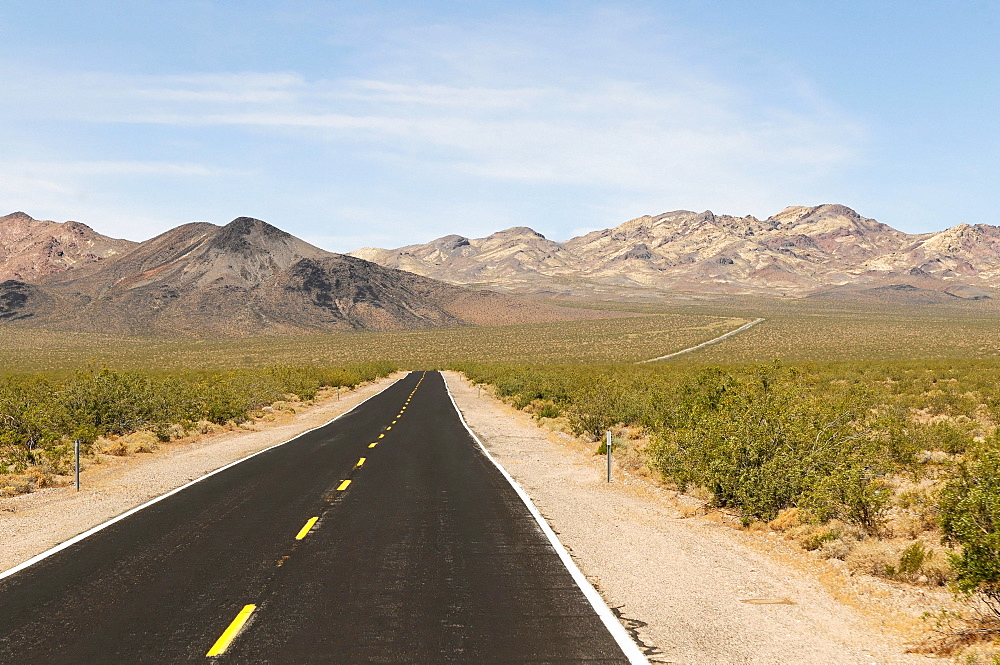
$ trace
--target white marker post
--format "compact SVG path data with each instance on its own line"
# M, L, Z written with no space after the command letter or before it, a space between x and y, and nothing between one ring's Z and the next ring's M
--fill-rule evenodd
M78 439L74 440L75 459L75 480L76 492L80 491L80 440Z
M607 482L611 483L612 463L612 435L611 430L608 430L606 434L606 444L607 466Z

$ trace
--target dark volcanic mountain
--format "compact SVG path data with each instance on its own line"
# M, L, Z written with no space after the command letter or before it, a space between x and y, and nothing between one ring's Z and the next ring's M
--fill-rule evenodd
M224 227L206 223L185 224L135 246L126 253L51 274L35 281L11 280L0 283L0 320L52 329L144 335L239 335L363 329L386 330L567 318L572 313L491 292L477 292L320 249L262 221L242 216Z
M837 297L875 301L944 302L985 298L995 288L1000 288L1000 227L963 224L938 232L911 236L838 204L810 207L791 207L766 219L678 211L636 218L611 229L599 230L558 244L526 227L516 227L476 240L452 234L425 244L391 249L364 248L351 253L355 256L455 284L472 285L514 292L577 295L645 294L660 298L664 291L709 294L748 294Z

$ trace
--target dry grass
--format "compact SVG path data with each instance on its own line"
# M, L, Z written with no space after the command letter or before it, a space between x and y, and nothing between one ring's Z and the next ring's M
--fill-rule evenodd
M665 362L677 364L766 362L778 358L788 361L979 359L1000 359L1000 305L989 301L950 306L864 306L802 300L740 299L665 302L661 304L591 303L592 307L623 310L621 318L393 332L367 332L228 339L159 339L133 338L0 327L0 366L5 371L61 371L95 360L117 367L175 369L248 367L278 364L336 365L384 359L409 368L438 367L467 360L546 363L630 363L688 348L762 316L766 322L723 342Z
M964 303L958 305L888 305L877 307L798 300L757 300L734 302L701 303L695 307L683 307L679 311L766 318L766 322L730 339L719 345L711 346L689 357L681 356L674 363L722 363L765 362L778 358L791 362L804 361L832 361L850 359L910 360L1000 358L1000 304L991 301Z
M43 371L60 372L95 360L117 368L164 369L236 368L276 365L309 365L334 366L376 360L393 362L402 367L418 368L439 367L455 361L488 359L512 361L601 363L633 362L695 345L748 322L740 317L691 314L659 314L606 319L491 327L473 327L397 332L369 332L239 339L149 339L35 331L0 327L0 367L7 372Z

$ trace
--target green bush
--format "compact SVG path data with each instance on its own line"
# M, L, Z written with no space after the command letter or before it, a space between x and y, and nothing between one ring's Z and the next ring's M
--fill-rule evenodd
M520 365L500 363L463 363L452 366L477 383L493 384L499 395L522 407L540 400L567 416L575 432L597 438L616 424L643 428L650 437L648 465L683 488L699 486L710 491L717 505L739 509L746 520L772 518L780 509L796 505L818 520L838 518L878 534L893 494L886 477L904 472L915 478L952 472L948 464L927 465L918 461L921 450L939 450L955 455L971 455L998 443L979 444L987 426L976 420L992 413L994 423L1000 420L1000 361L952 361L877 362L709 367L669 363L638 365ZM926 415L935 415L933 424L924 422Z
M941 525L946 542L961 545L961 552L952 556L952 563L957 575L956 584L957 590L965 594L980 593L996 614L1000 615L1000 450L995 448L982 452L977 458L961 464L955 476L941 491L939 511Z
M188 372L164 374L133 370L121 371L103 367L89 366L62 378L33 375L13 375L0 378L0 473L19 473L32 466L44 465L57 471L65 469L72 452L74 438L81 440L85 450L98 436L119 435L141 430L151 430L162 440L169 439L168 429L172 425L206 420L219 424L246 421L254 410L290 394L304 400L313 399L322 387L349 387L390 374L396 368L390 363L367 363L362 365L334 368L294 367L287 366L219 372Z
M914 541L911 545L907 546L900 555L899 562L896 572L898 576L905 577L915 575L920 569L926 559L931 552L921 541Z

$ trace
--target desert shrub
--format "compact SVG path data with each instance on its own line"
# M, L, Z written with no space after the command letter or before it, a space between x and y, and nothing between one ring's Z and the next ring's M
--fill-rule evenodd
M897 575L904 577L913 576L920 571L925 561L932 553L921 541L914 541L900 553L899 560L897 567Z
M960 464L956 474L941 491L939 511L942 530L946 541L960 545L961 552L952 556L952 564L956 572L956 589L963 594L980 594L993 611L1000 617L1000 450L994 448L983 452L976 458Z
M539 419L544 418L556 418L561 415L561 411L557 405L550 401L545 401L539 408L536 415Z
M946 419L924 425L914 424L910 426L911 435L921 448L928 450L937 450L952 454L962 454L975 442L971 431L976 424L970 420L960 421Z
M809 381L795 370L774 365L755 367L742 376L713 369L700 374L681 391L651 449L657 467L681 486L700 485L710 490L717 505L739 508L746 518L772 520L781 509L801 504L821 514L822 519L841 517L868 527L876 524L891 495L883 492L870 470L891 465L894 454L885 437L875 436L871 422L874 418L868 396L851 388L839 394L817 395Z
M901 550L899 544L870 538L860 542L845 556L844 560L848 568L854 572L883 577L891 577L895 575Z
M84 454L89 453L91 444L102 437L114 437L142 431L151 439L134 448L120 440L108 450L119 455L155 449L157 439L167 441L193 423L221 424L246 421L251 411L291 393L301 399L312 399L322 387L351 386L392 373L396 367L386 363L370 363L339 368L283 367L207 372L154 373L135 370L123 371L91 365L63 377L36 375L11 375L0 378L0 474L19 474L36 465L60 472L67 468L75 439L82 440Z
M839 539L840 534L832 530L821 530L808 535L800 541L801 546L808 551L817 550L826 543Z
M828 474L816 479L812 488L802 500L803 505L807 506L823 521L837 517L861 527L871 534L877 534L881 531L886 513L893 495L889 485L873 473L871 466L861 467L860 462L837 465Z

